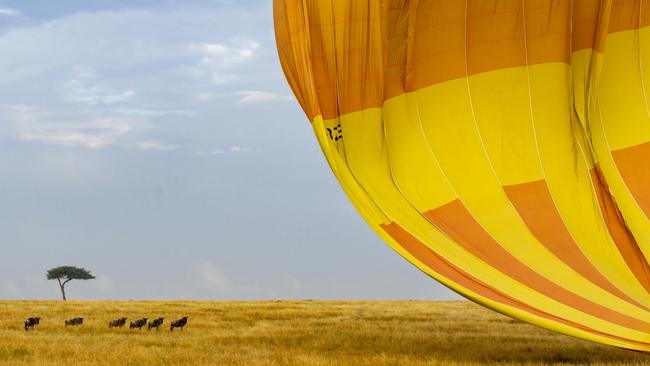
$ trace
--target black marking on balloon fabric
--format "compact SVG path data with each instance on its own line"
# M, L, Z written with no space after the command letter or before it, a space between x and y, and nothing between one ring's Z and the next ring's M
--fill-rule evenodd
M328 133L331 140L337 141L343 138L343 135L341 126L340 124L333 128L334 129L327 128Z

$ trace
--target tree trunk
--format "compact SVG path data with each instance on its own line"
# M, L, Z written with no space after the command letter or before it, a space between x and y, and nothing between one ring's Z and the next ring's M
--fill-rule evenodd
M63 301L66 301L65 288L65 283L62 283L59 278L58 283L59 281L59 283L62 296Z

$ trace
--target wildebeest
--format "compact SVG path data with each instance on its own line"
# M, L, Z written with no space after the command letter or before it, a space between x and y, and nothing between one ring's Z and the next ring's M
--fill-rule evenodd
M140 319L133 321L130 322L130 328L128 329L132 329L135 328L140 329L146 325L147 323L147 318L144 318Z
M180 328L182 332L184 326L187 324L188 317L186 316L185 316L180 319L173 321L170 326L170 331L173 331L174 328Z
M65 320L65 325L66 327L71 326L79 326L83 325L83 318L77 317L79 318L74 318L67 320Z
M124 326L127 319L125 316L124 318L120 318L115 320L109 321L108 326L110 328L111 328L115 327L120 328Z
M24 325L25 331L32 330L36 327L34 326L38 326L40 322L40 317L31 317L24 321Z
M165 318L161 317L149 322L148 326L148 330L150 330L154 327L157 331L159 329L159 325L160 327L163 323L164 319Z

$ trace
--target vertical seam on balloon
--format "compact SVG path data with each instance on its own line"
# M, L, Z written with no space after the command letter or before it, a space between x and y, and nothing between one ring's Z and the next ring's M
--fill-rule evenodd
M336 109L337 113L336 120L338 120L341 125L343 125L340 112L341 112L341 99L340 95L339 70L339 64L337 48L337 37L336 35L337 31L335 15L335 11L336 7L333 0L331 0L331 20L333 33L334 55L334 69L335 83ZM344 162L349 166L347 158L345 139L342 139L340 143L342 147L342 154L340 153L337 145L336 151L341 157ZM336 140L333 144L337 144Z
M587 94L587 109L591 107L593 89L598 85L600 74L600 70L599 73L598 78L594 78L592 74L598 55L600 54L604 55L604 42L603 45L602 54L599 50L598 45L603 42L603 36L606 42L607 35L606 30L601 29L604 23L609 24L609 19L611 14L612 0L603 0L599 9L597 21L597 27L595 31L589 73L589 80ZM606 20L602 19L606 16Z
M616 164L612 155L612 152L604 126L604 119L603 119L600 101L600 99L597 95L595 102L595 106L598 112L598 123L601 131L603 135L604 142L607 149L607 153L612 160L614 167L616 171L616 175L620 180L625 190L632 199L632 201L643 217L646 217L643 210L632 193L627 185ZM626 227L634 239L632 232L626 222L624 222ZM619 208L618 210L623 218L625 217ZM646 253L639 247L642 253L646 256ZM612 194L612 200L616 201L614 196ZM638 246L635 239L635 244ZM647 273L649 276L650 278L650 273ZM647 259L643 259L647 261Z
M573 7L574 3L573 1L569 1L569 17L568 21L569 31L569 35L568 49L565 51L568 53L569 57L568 59L570 68L572 67L571 52L573 45L573 17L574 9ZM571 77L571 82L572 84L573 80Z
M608 242L610 242L618 253L623 259L627 267L634 273L620 251L616 242L609 229L606 224L606 219L601 209L597 210L597 214L604 226L603 228L608 236ZM587 155L582 145L579 141L577 136L574 135L574 140L580 152L580 156L588 169L590 165L587 159ZM600 205L600 200L598 197L598 192L596 191L595 184L600 184L600 182L593 182L590 178L590 185L592 192L592 198L596 205ZM645 288L636 274L634 276L642 287Z
M334 64L335 88L335 97L337 113L336 119L340 121L339 108L340 104L339 93L339 87L337 73L338 75L338 58L334 52ZM347 159L345 153L345 147L343 144L343 154L340 153L338 149L331 145L330 140L329 142L325 136L323 145L330 151L330 155L335 156L336 153L347 165ZM330 20L332 25L333 41L334 51L336 50L336 29L334 15L334 1L330 1L331 11L331 18ZM340 175L338 162L335 160L330 163L334 174L338 178ZM325 132L322 128L319 132L324 136ZM326 124L321 112L321 117L323 121L323 126ZM320 113L320 104L316 98L319 111Z
M607 235L605 239L609 246L622 258L625 265L632 273L641 287L645 289L639 278L634 273L618 248L615 240L606 224L605 214L599 209L595 211L599 218L598 222L602 222L603 228L602 228ZM587 155L577 136L573 135L573 139L580 152L580 155L588 171L592 169L587 159ZM591 189L591 198L596 206L600 206L598 195L595 184L600 184L595 182L590 178L589 180Z
M595 149L593 145L590 119L590 112L592 100L592 90L595 88L597 80L600 76L600 69L598 73L598 78L594 77L595 67L597 67L597 58L600 53L598 45L602 42L602 38L605 31L603 28L605 13L607 13L607 25L609 20L609 16L611 11L611 0L601 0L596 21L596 26L591 47L591 53L589 57L589 62L587 70L587 76L586 93L584 103L584 113L585 123L583 127L586 133L586 142L588 145L589 151L594 160L597 160ZM604 49L602 54L604 55Z
M304 24L304 32L305 42L307 46L306 52L310 57L311 51L311 36L309 24L309 18L307 14L306 5L305 1L303 0L302 5L302 12ZM311 112L320 114L320 107L318 102L317 104L317 97L315 91L313 79L313 72L311 63L304 60L303 62L307 67L309 71L308 75L310 80L310 88L313 89L312 93L308 93L311 106L318 107L318 111Z
M537 126L533 111L532 89L531 87L530 66L528 57L527 30L526 13L525 0L522 0L523 43L524 47L524 53L526 68L528 98L530 117L537 156L545 184L549 190L549 195L556 211L567 232L576 248L578 249L585 260L597 273L611 285L623 293L623 291L611 281L608 277L604 275L585 253L572 233L567 226L565 221L553 197L552 191L548 185L548 179L539 146L539 142L536 127ZM551 251L555 257L567 265L577 274L593 284L601 288L601 286L584 275L580 272L573 268L573 266L560 258ZM603 290L619 298L624 301L629 302L629 300L621 298L620 296L612 293L603 287ZM546 246L541 239L537 238L544 246ZM632 303L635 307L641 305ZM649 309L641 309L646 312Z
M539 143L536 128L536 124L533 110L532 91L531 87L530 68L528 57L527 30L525 0L522 0L523 41L526 69L527 87L530 118L538 161L542 175L544 180L544 184L548 187L548 180L539 147ZM574 242L585 258L589 258L584 253L571 232L566 225L559 210L549 187L549 194L553 203L554 207L573 242ZM574 269L567 263L565 263L575 272L586 280L593 283L593 282ZM557 257L552 251L550 252L560 261L564 262L561 258ZM540 243L545 246L538 237L537 239ZM524 219L519 215L522 220ZM594 285L598 286L595 282ZM590 264L594 265L589 261Z
M292 63L292 67L288 65L286 61L282 63L282 58L280 58L281 64L282 67L289 85L292 90L298 101L302 100L307 103L307 101L303 96L303 91L298 86L296 82L295 82L297 78L293 75L297 73L296 60L296 51L291 46ZM283 8L284 12L284 18L289 19L288 9L285 5ZM289 37L291 33L288 21L285 21L286 26L285 27ZM312 113L307 113L307 111L304 111L308 114L310 121L313 117L309 114L314 114L314 111L309 111ZM294 69L293 72L286 73L285 67L289 69ZM285 42L288 44L291 42Z
M606 224L602 224L604 225L603 230L607 233L608 243L610 243L611 248L616 251L619 256L623 257L623 256ZM574 133L573 137L575 142L577 146L583 161L588 170L590 165L587 159L587 155L582 145L578 139L578 138ZM598 192L596 192L595 182L590 179L590 184L592 195L592 199L596 205L600 205L599 204ZM600 218L599 222L605 223L606 221L603 213L600 209L595 212ZM627 267L631 269L627 263L624 257L623 260ZM640 279L634 275L637 280L637 282L641 283ZM640 285L644 288L643 284ZM635 273L632 271L633 275Z
M601 106L599 97L596 97L595 106L598 112L598 121L599 127L603 135L604 142L607 149L607 155L608 153L613 161L612 152L604 126L604 120L602 114ZM629 189L614 160L614 165L616 172L616 174L620 179L626 192L628 193L635 205L639 210L645 216L643 210L636 200L636 198Z
M534 138L536 151L542 174L546 183L547 178L544 169L544 165L542 161L540 152L539 147L537 134L535 126L536 125L533 110L532 94L530 72L530 67L528 58L527 31L526 15L525 0L522 0L522 10L523 32L524 32L523 37L524 53L526 69L527 83L528 97L530 120L533 127L533 136Z
M577 146L587 171L588 173L592 164L587 160L587 156L576 134L572 130L572 135L574 143ZM575 82L573 72L573 62L571 62L570 86L572 93L572 115L577 115L579 116L575 109ZM593 181L589 180L592 193L592 198L593 202L597 207L598 203L597 193ZM571 20L570 24L571 34L573 35L573 16L574 10L573 5L573 1L570 1L571 7L570 9L571 13ZM569 52L573 55L573 36L570 39L570 45ZM597 214L601 217L600 222L604 222L604 217L602 213L599 209ZM616 246L610 234L609 237L612 245ZM584 129L580 128L581 133L585 133ZM582 136L584 141L588 136ZM593 157L591 154L590 157L593 161ZM603 229L608 230L605 226ZM574 119L572 116L572 122Z
M642 47L643 43L641 41L641 22L642 16L643 0L639 0L638 19L638 27L636 31L637 33L637 44L639 49L638 52L638 62L639 66L640 78L641 85L646 113L647 117L650 118L650 107L648 103L645 83L644 76L644 72L642 54Z
M303 16L304 26L304 33L306 48L305 52L308 53L301 58L302 63L307 67L308 71L307 75L308 75L311 92L308 90L306 96L309 100L309 105L318 110L311 111L316 115L321 114L320 107L316 94L316 91L314 87L314 80L313 71L311 63L306 60L304 56L311 57L311 36L309 23L309 19L304 0L301 7L301 12Z

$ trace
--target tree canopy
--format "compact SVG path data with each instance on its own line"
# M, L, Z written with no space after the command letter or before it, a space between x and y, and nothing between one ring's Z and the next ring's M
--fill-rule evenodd
M47 279L50 280L54 280L54 279L67 281L76 279L83 280L96 279L89 271L84 268L77 267L71 266L60 266L51 269L47 271Z
M68 282L74 280L86 280L95 279L91 272L83 268L71 266L60 266L51 269L47 271L47 280L57 280L60 287L61 292L63 300L66 301L65 286Z

